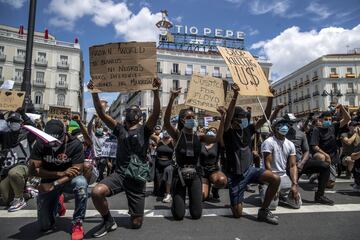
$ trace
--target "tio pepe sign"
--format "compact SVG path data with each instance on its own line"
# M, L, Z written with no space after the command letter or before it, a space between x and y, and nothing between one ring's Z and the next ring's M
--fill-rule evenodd
M175 25L177 34L183 34L181 33L187 34L200 35L207 36L213 36L223 38L229 38L244 39L244 32L238 31L219 29L221 28L210 29L212 28L205 27L202 29L200 29L194 26L189 26L183 25L185 26L179 25Z

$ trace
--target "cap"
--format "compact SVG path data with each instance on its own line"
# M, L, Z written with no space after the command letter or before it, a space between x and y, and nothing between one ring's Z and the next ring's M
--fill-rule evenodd
M243 109L242 107L238 106L236 106L235 109L234 113L234 117L238 118L238 117L242 116L246 117L248 113L248 112Z
M76 121L72 120L69 122L68 129L68 133L72 134L72 133L75 129L79 129L80 127L78 123Z
M7 121L14 122L22 122L23 120L21 116L18 112L11 112L7 118Z
M49 121L48 121L45 126L45 130L44 131L48 134L58 139L58 140L62 139L65 133L65 127L62 121L57 119L53 119Z
M277 118L273 120L272 123L271 127L274 128L279 124L281 123L285 123L288 124L289 122L287 119L283 118Z
M297 119L293 113L288 113L284 115L283 118L291 122L293 122L297 121Z

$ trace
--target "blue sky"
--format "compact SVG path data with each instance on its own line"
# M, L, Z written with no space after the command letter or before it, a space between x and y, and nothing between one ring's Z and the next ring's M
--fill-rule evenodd
M43 31L46 27L58 40L73 42L77 36L84 54L85 68L85 80L89 80L88 48L93 45L119 41L141 40L154 40L156 36L154 25L160 17L159 11L163 9L168 10L170 20L176 24L192 26L227 29L246 32L245 47L253 53L267 57L273 64L271 79L276 80L280 78L322 55L332 53L345 53L347 49L360 48L360 4L358 0L344 0L340 1L330 0L301 1L289 0L254 0L250 1L240 0L125 0L38 0L36 26L36 31ZM0 23L17 27L22 24L27 27L29 0L0 0ZM85 100L87 109L92 107L91 98L87 92ZM118 94L101 94L111 102Z

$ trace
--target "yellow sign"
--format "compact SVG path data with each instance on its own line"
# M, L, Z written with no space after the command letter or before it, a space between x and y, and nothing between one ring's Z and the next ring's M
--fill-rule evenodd
M238 85L240 89L239 94L243 96L272 96L272 95L269 89L269 84L264 72L258 63L254 58L249 52L236 49L226 48L218 46L218 50L224 59L226 63L229 68L233 81Z
M144 90L149 90L154 88L152 86L153 80L156 76L156 46L155 42L130 42L128 43L113 43L95 46L89 48L90 64L90 74L94 84L94 92L120 92Z
M4 90L0 90L0 110L11 111L15 111L19 108L22 107L25 95L25 92L17 91Z
M71 115L71 109L69 108L53 106L50 106L49 108L48 115L48 119L59 119L63 120L70 119Z

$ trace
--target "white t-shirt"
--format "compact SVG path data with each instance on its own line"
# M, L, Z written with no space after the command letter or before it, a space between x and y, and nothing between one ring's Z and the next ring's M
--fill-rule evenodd
M291 141L286 138L284 139L286 140L280 140L275 137L276 136L272 136L268 138L262 143L261 150L262 153L271 153L272 155L272 160L271 167L273 172L278 174L280 176L284 176L286 173L287 161L289 156L296 156L296 151L295 146ZM265 169L265 165L264 163L264 167Z

